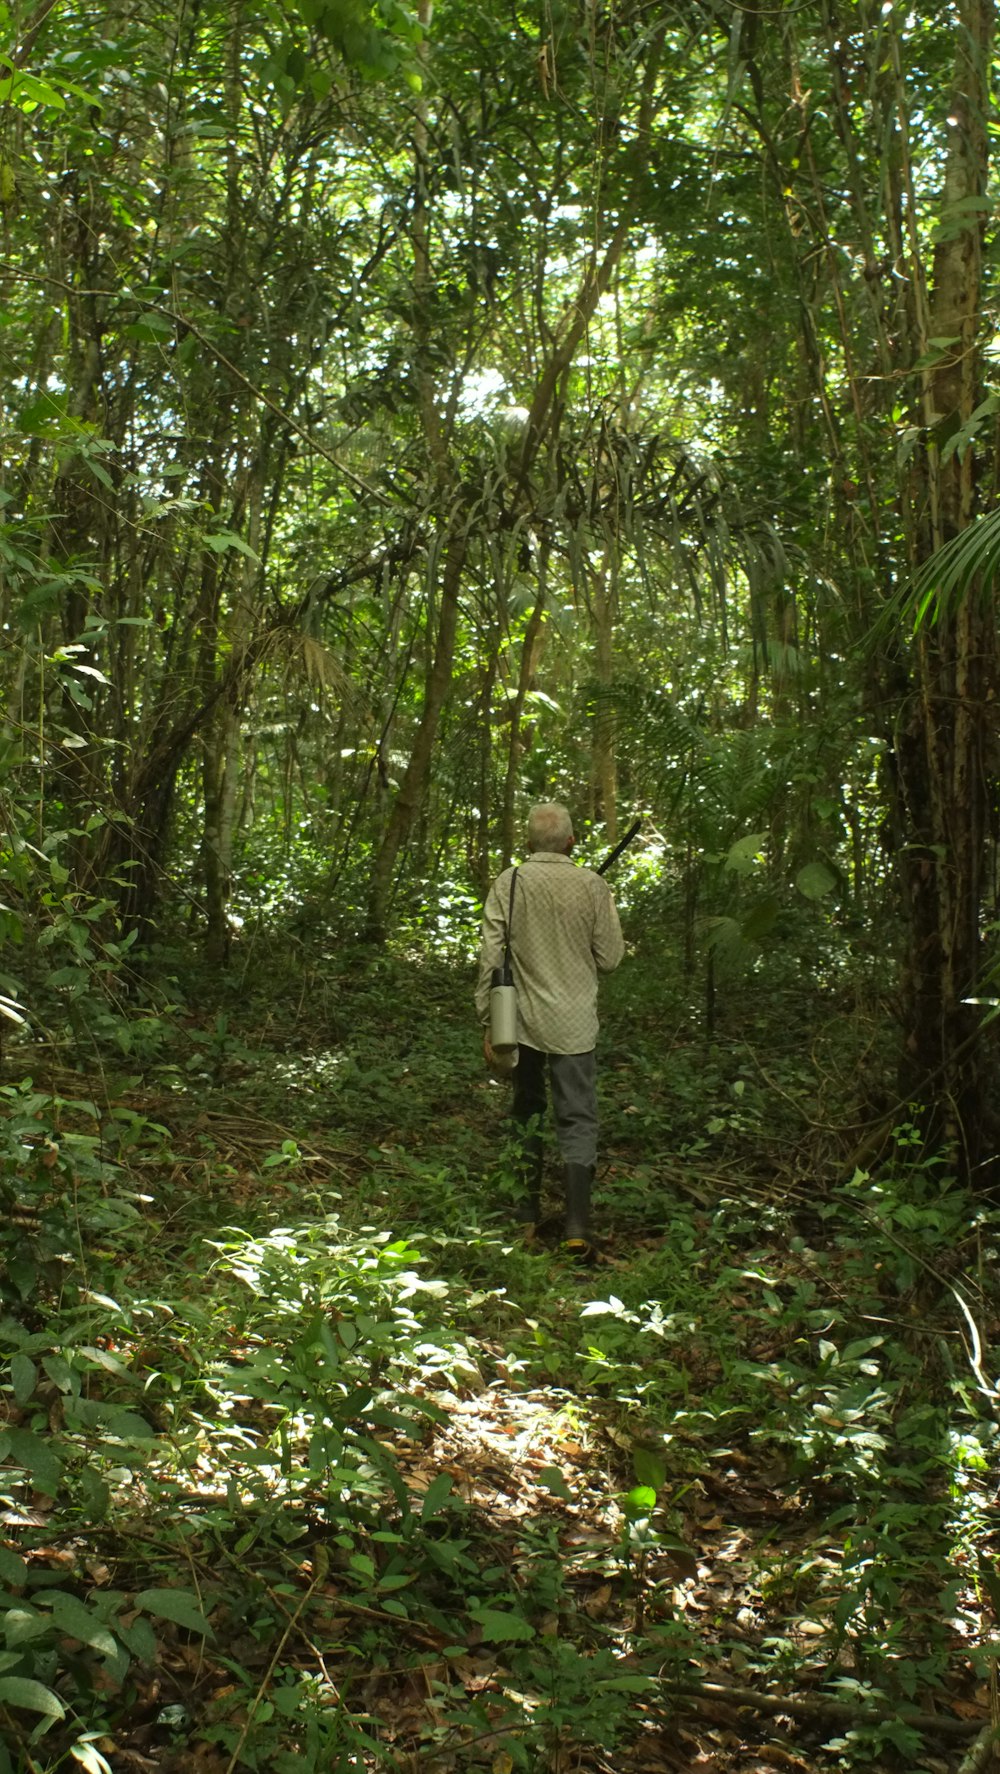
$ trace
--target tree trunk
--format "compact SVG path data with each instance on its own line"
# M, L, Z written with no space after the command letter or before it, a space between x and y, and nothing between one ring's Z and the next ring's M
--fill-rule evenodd
M608 548L594 580L593 607L597 693L594 728L593 775L597 813L603 819L609 844L613 846L617 841L617 778L615 748L615 712L613 700L614 600L614 558L612 549Z
M230 931L228 909L232 879L233 854L242 749L242 717L245 702L247 675L242 672L233 677L230 689L219 698L205 736L203 765L205 802L202 855L206 894L206 957L212 965L223 965L228 957ZM260 570L245 556L236 572L227 627L227 642L231 659L244 660L258 619L254 582L262 577ZM248 471L247 541L255 551L260 547L263 491L262 471L267 441L261 440L256 466Z
M368 926L370 935L378 941L383 938L396 860L420 810L429 780L434 742L451 679L459 612L459 590L469 544L469 532L465 525L453 528L445 549L441 583L436 640L421 713L408 765L393 805L390 817L373 869L370 894Z
M544 635L545 602L547 589L547 550L544 546L540 563L538 593L523 639L517 689L510 710L510 726L508 756L504 787L501 832L502 868L510 867L515 845L515 809L518 773L523 747L521 735L524 705L536 674Z
M918 637L909 712L899 735L896 759L907 841L901 854L910 927L906 1003L906 1086L920 1101L936 1104L932 1132L952 1139L961 1172L980 1177L989 1135L990 1096L985 1044L979 1036L980 1011L967 1001L974 995L981 964L980 916L983 896L989 787L987 753L993 723L996 641L993 607L974 584L959 603L924 624ZM994 28L994 0L961 0L942 207L944 227L934 258L928 332L932 338L953 340L938 364L927 372L924 388L925 446L915 468L910 490L917 566L970 524L975 510L974 448L946 450L947 441L968 421L978 402L983 213L981 206L988 172L988 79Z

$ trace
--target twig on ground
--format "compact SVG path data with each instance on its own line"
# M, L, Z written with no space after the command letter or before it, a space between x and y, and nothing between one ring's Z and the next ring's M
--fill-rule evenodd
M939 1714L913 1711L908 1707L877 1707L819 1697L781 1696L709 1681L687 1683L665 1684L666 1692L694 1701L718 1702L771 1715L782 1715L823 1723L876 1724L899 1718L923 1734L961 1741L982 1730L981 1720L966 1721Z
M300 1616L326 1573L325 1565L318 1566L309 1586L301 1597L276 1646L264 1676L248 1709L245 1721L226 1768L226 1774L232 1774L241 1757L242 1750L253 1724L256 1713L266 1694L286 1645L296 1626Z

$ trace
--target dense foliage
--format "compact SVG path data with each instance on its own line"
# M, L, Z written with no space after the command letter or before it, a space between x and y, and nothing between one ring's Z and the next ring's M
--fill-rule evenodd
M188 1740L226 1767L551 1767L635 1755L665 1719L690 1763L680 1691L726 1734L737 1688L789 1704L819 1765L927 1766L979 1729L996 1585L985 1517L995 1395L990 1363L997 866L995 245L991 180L994 0L946 0L920 17L897 0L509 0L113 1L0 5L0 408L0 740L5 1386L0 1724L18 1767L182 1765ZM567 801L591 861L639 814L643 833L615 878L634 958L615 987L605 1069L612 1275L573 1276L490 1220L507 1178L498 1096L478 1074L466 978L478 903L537 797ZM520 1428L521 1463L500 1461L500 1526L480 1466L489 1413Z

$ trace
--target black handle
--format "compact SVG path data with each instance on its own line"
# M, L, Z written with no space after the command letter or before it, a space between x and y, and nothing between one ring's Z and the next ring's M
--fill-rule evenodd
M624 836L599 866L596 872L602 875L608 871L625 849L629 846L641 829L642 820L637 818Z

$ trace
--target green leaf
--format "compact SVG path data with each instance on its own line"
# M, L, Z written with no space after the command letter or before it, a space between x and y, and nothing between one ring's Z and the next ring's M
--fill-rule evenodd
M23 1558L8 1547L0 1546L0 1582L16 1587L21 1585L25 1582L27 1575L27 1565Z
M132 324L123 329L125 336L139 342L152 342L163 344L167 338L172 338L175 330L175 324L173 320L155 311L151 310L144 313Z
M37 1369L34 1362L28 1356L18 1353L11 1359L11 1378L15 1399L19 1405L25 1405L33 1395L37 1381Z
M291 1687L272 1688L271 1696L276 1712L282 1717L290 1717L299 1709L302 1704L304 1696L301 1688L297 1685Z
M107 1656L117 1656L118 1649L114 1636L86 1605L76 1597L58 1590L43 1597L45 1604L51 1607L53 1621L60 1631Z
M9 1429L7 1433L11 1457L31 1474L35 1488L53 1497L58 1490L63 1466L48 1444L34 1432L22 1429Z
M54 1719L62 1719L65 1715L65 1709L57 1696L41 1683L24 1677L0 1676L0 1703L37 1712Z
M724 866L726 870L742 875L749 875L757 866L768 835L765 831L749 834L735 842L729 849Z
M812 901L818 901L831 892L837 885L837 878L826 865L817 860L804 866L796 875L795 884L799 892L806 898Z
M440 1512L451 1493L454 1482L448 1473L440 1473L431 1483L424 1496L420 1516L421 1522L426 1522Z
M657 1491L648 1485L640 1484L627 1493L623 1501L624 1512L629 1520L633 1521L647 1518L656 1507Z
M206 1638L214 1639L215 1635L208 1621L200 1610L197 1597L189 1590L169 1588L149 1588L135 1596L134 1605L138 1610L179 1625Z
M3 1616L3 1631L6 1644L12 1648L51 1634L52 1622L49 1617L25 1606L8 1608Z
M125 1407L96 1400L75 1398L65 1400L66 1421L74 1427L91 1429L99 1427L112 1436L122 1440L150 1440L155 1433L145 1418Z
M553 1465L547 1465L540 1470L538 1477L539 1483L553 1494L566 1501L572 1501L572 1494L560 1469Z
M776 922L780 908L778 898L772 895L758 902L750 908L742 920L740 928L743 939L749 943L763 942L770 933Z
M203 539L205 546L216 553L222 553L233 548L247 557L255 564L260 564L260 557L251 546L235 533L230 531L217 531L207 533Z
M147 1620L139 1616L128 1626L116 1624L116 1632L131 1654L143 1664L151 1665L155 1663L158 1651L156 1638L152 1628Z
M662 1455L638 1443L633 1449L633 1467L636 1478L640 1486L649 1488L655 1495L664 1486L666 1479L666 1466Z
M99 483L110 491L115 492L114 483L106 468L93 456L85 452L81 452L79 458L83 464ZM96 676L103 676L97 672ZM106 677L101 680L107 682ZM86 668L80 666L81 670Z
M472 1617L480 1628L483 1640L489 1643L519 1642L531 1640L535 1635L534 1629L522 1615L489 1608L472 1609Z
M85 432L85 426L69 413L64 398L44 393L20 411L15 420L16 429L29 435L50 438L66 435L78 437Z
M0 81L0 103L12 102L28 113L41 106L57 110L65 110L65 101L59 92L46 82L22 70L17 70Z

